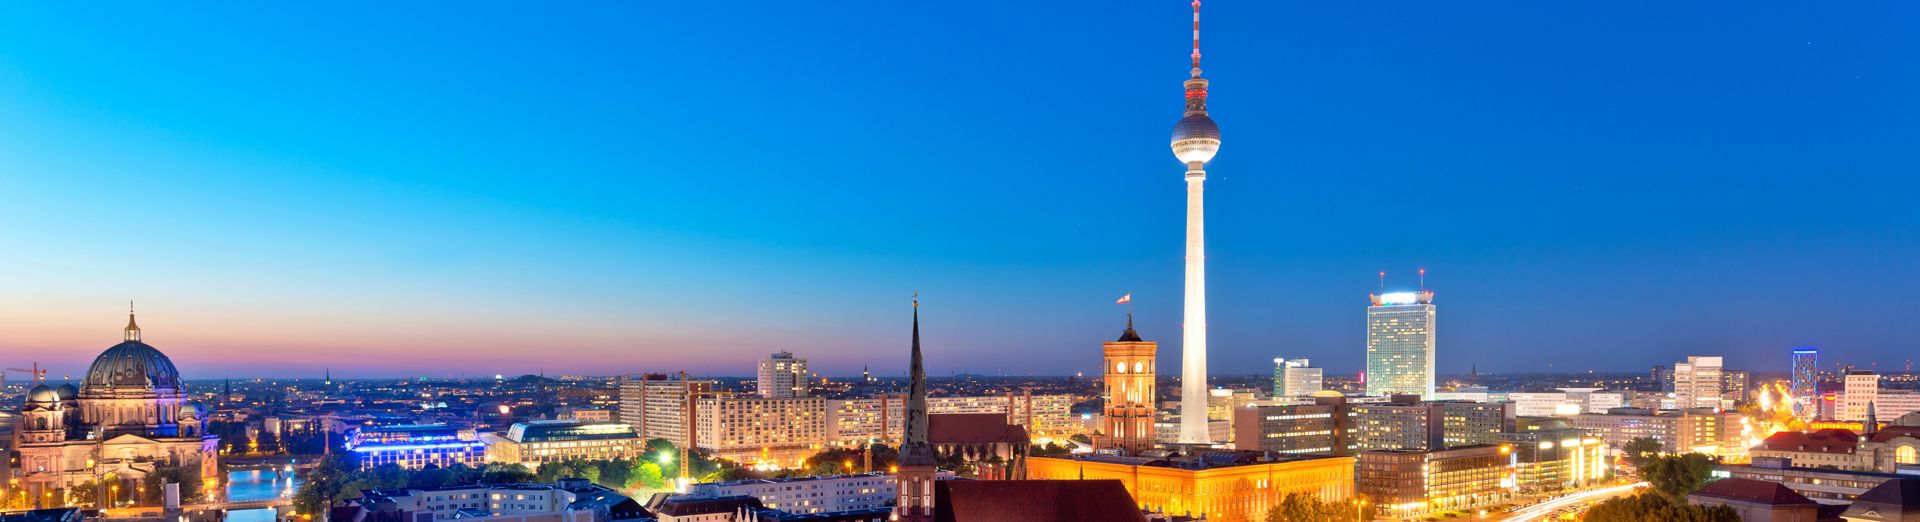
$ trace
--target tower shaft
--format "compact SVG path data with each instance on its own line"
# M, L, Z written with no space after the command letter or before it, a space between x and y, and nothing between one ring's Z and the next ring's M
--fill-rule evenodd
M1186 179L1187 191L1187 217L1185 263L1185 283L1182 346L1182 395L1180 408L1181 420L1178 442L1185 444L1207 444L1211 442L1208 427L1207 409L1208 393L1206 359L1206 307L1203 188L1205 173L1201 163L1190 164Z

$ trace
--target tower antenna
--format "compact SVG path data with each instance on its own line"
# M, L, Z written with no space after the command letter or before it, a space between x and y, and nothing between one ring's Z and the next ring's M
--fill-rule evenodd
M1379 280L1380 292L1384 295L1384 280L1386 272L1381 270L1379 273Z
M1192 51L1190 56L1192 63L1192 76L1197 78L1201 76L1200 65L1201 56L1200 49L1200 10L1201 4L1200 0L1194 0L1191 4L1193 8L1193 38Z
M1421 267L1418 271L1419 275L1419 287L1421 291L1424 291L1424 281L1425 269Z

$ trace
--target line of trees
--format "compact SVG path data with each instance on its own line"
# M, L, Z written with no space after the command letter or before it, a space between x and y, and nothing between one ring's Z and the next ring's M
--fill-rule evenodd
M1375 507L1369 504L1357 507L1353 504L1321 501L1315 496L1296 493L1288 493L1279 504L1268 511L1265 522L1356 522L1356 516L1361 520L1373 520Z

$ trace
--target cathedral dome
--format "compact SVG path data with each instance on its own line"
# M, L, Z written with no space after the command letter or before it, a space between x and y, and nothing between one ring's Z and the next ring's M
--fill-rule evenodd
M74 400L77 398L78 390L72 383L66 383L53 390L61 401Z
M84 385L90 390L143 389L165 388L176 389L180 387L177 369L168 357L156 349L136 339L117 344L106 350L93 361L86 374Z
M29 391L27 395L27 401L31 403L54 403L59 401L58 396L54 390L42 384L36 386Z

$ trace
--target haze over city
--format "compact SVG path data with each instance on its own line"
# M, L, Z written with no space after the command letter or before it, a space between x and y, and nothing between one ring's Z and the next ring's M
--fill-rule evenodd
M769 3L750 9L700 3L541 6L383 6L375 13L318 6L171 16L167 6L9 6L0 31L0 359L74 375L118 336L131 298L149 343L166 351L188 378L347 375L605 374L670 369L743 376L769 351L803 352L819 375L904 374L909 296L918 291L930 373L1097 374L1100 345L1125 327L1117 296L1131 292L1138 331L1177 361L1181 332L1181 167L1166 150L1185 67L1184 3L1125 10L1094 2L911 2ZM1304 357L1346 376L1361 368L1368 293L1416 289L1418 268L1437 295L1439 372L1640 371L1691 354L1725 354L1728 366L1784 372L1790 347L1821 347L1825 363L1897 369L1920 350L1908 328L1920 290L1920 183L1917 6L1890 2L1844 11L1785 1L1724 5L1373 4L1209 2L1209 101L1228 141L1209 168L1210 364L1215 375L1270 372L1273 357Z

